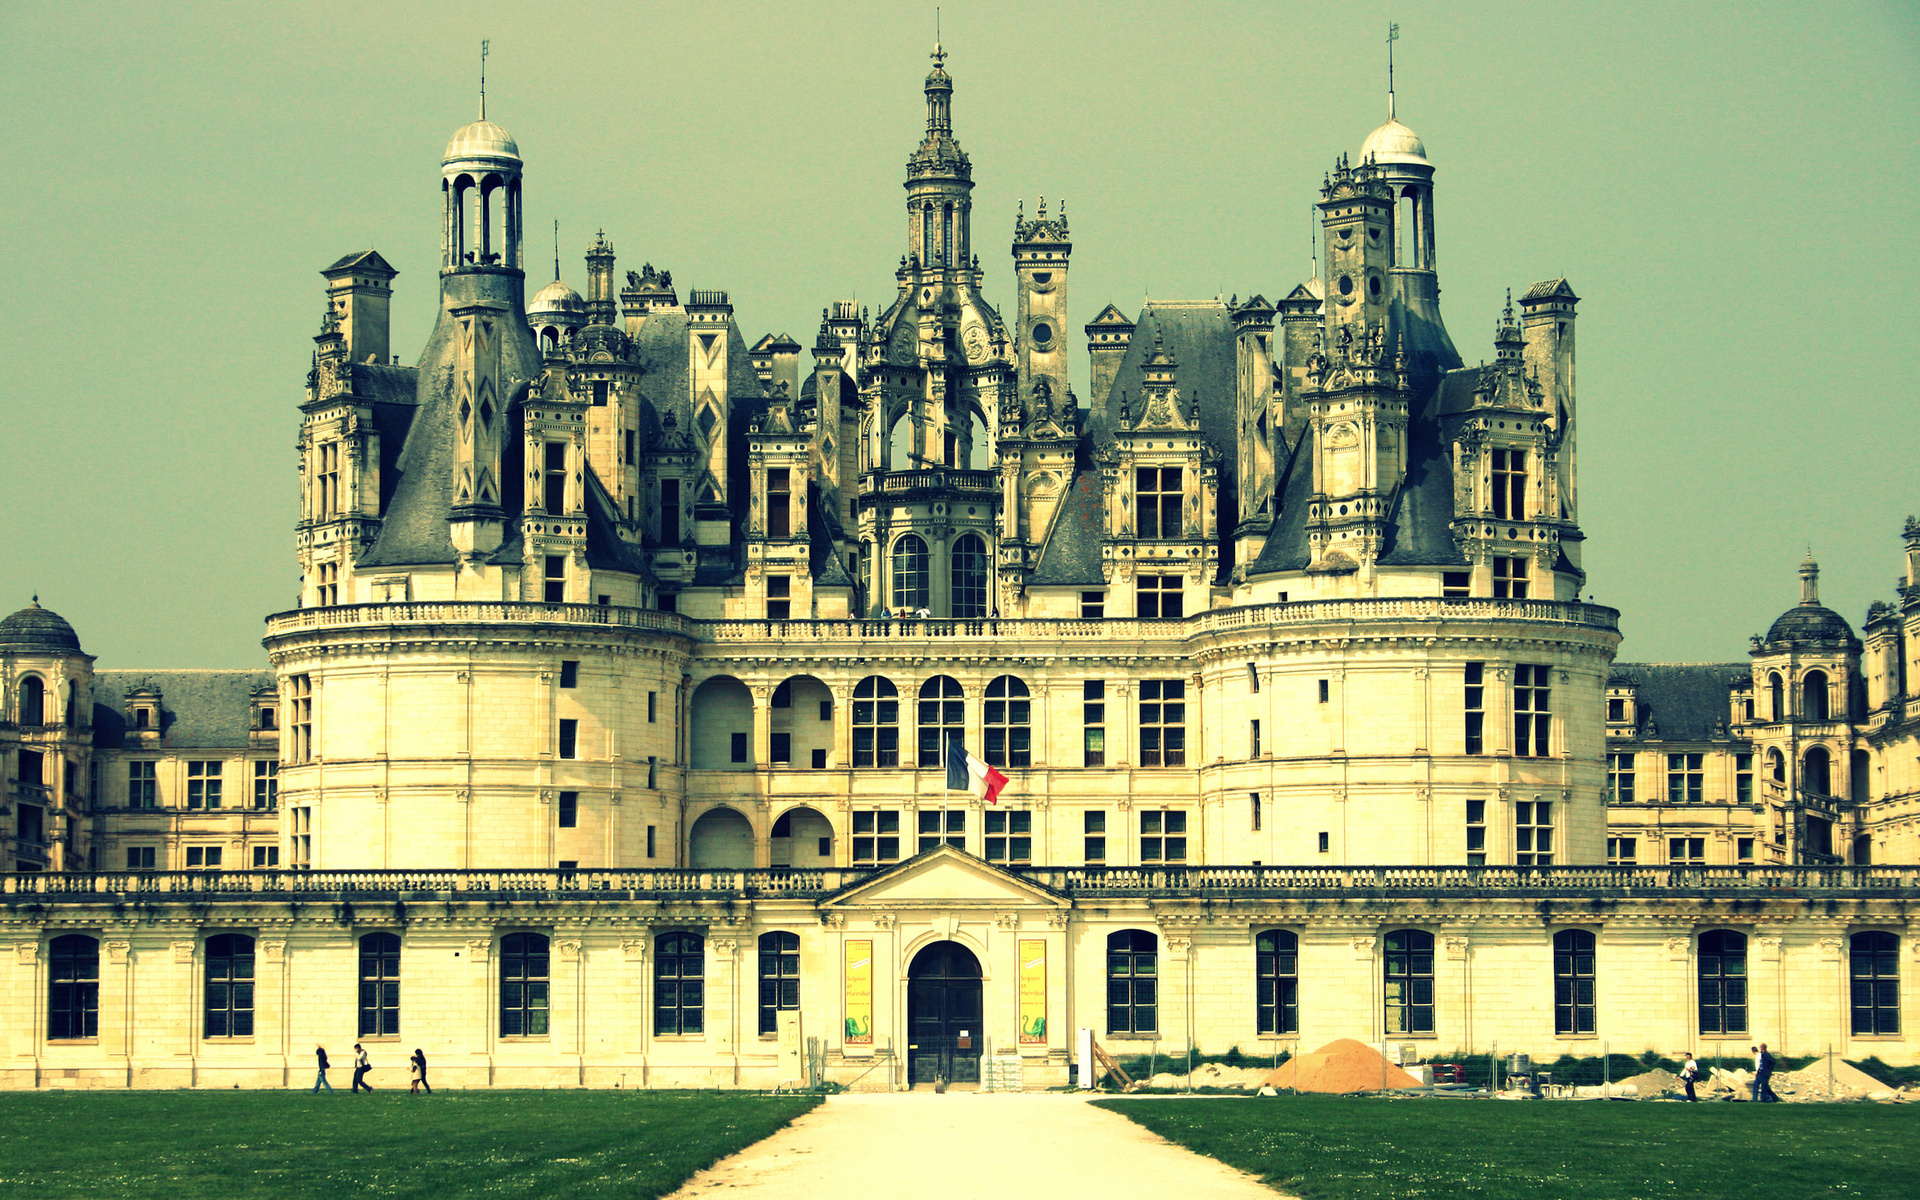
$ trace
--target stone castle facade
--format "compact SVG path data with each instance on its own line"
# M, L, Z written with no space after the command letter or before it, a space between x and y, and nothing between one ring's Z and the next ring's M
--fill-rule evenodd
M484 112L445 148L439 321L413 367L388 344L395 271L373 250L334 262L300 423L300 607L268 618L269 672L96 672L70 626L37 604L0 623L9 701L0 733L17 834L6 844L15 1008L40 1013L0 1069L10 1084L278 1083L297 1076L314 1041L423 1044L444 1079L473 1083L769 1083L813 1073L892 1086L977 1075L989 1046L1052 1073L1084 1025L1104 1041L1253 1048L1358 1035L1444 1049L1676 1049L1714 1038L1914 1056L1901 1013L1919 959L1898 899L1916 861L1920 530L1910 524L1900 603L1870 613L1865 642L1806 589L1740 668L1616 664L1617 613L1581 600L1574 291L1563 278L1533 285L1495 321L1492 361L1465 367L1439 313L1433 164L1413 131L1391 118L1321 188L1325 261L1279 300L1152 302L1131 319L1110 304L1086 327L1092 396L1068 387L1069 226L1063 205L1015 217L1010 317L993 307L971 235L972 163L954 135L953 84L936 49L923 139L906 164L907 244L884 311L828 304L810 354L784 333L747 343L724 291L681 290L650 264L624 275L604 233L588 246L584 297L557 279L527 300L520 149ZM998 805L947 785L952 741L1010 778Z

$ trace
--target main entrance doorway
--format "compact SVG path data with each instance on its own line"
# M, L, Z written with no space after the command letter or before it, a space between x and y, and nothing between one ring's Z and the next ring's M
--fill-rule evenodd
M951 1083L978 1083L984 1039L982 1026L982 971L974 954L956 942L944 941L927 946L917 954L910 965L908 992L909 1027L908 1086L943 1079Z

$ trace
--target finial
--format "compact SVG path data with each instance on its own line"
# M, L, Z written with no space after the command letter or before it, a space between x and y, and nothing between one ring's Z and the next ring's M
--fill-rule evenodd
M480 58L479 116L479 120L486 121L485 96L485 62L489 52L490 39L482 39Z
M1038 197L1037 219L1044 222L1046 218L1046 203L1043 194Z
M940 20L940 7L936 5L936 42L931 56L937 68L943 67L945 55L941 45Z
M1810 545L1799 570L1802 581L1801 606L1818 606L1817 582L1819 569L1812 556Z
M1506 300L1504 314L1506 321L1511 322L1513 315L1513 310L1511 292L1511 287L1506 288Z
M38 599L37 591L32 594L32 607L39 607L39 599Z
M1389 51L1389 88L1388 92L1390 121L1396 119L1393 77L1393 43L1399 39L1399 24L1390 22L1388 35L1386 39Z
M559 224L557 218L553 222L555 270L555 281L561 280L559 239Z

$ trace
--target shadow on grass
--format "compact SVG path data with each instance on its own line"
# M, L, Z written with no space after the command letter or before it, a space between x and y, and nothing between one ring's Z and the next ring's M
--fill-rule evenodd
M1097 1102L1164 1137L1243 1170L1306 1200L1395 1200L1469 1195L1487 1200L1642 1200L1731 1195L1748 1200L1803 1200L1808 1196L1911 1198L1920 1164L1920 1108L1886 1105L1777 1105L1620 1102L1550 1103L1303 1096L1184 1102L1111 1100Z
M660 1197L674 1191L693 1173L777 1130L818 1103L817 1098L705 1092L573 1091L442 1091L430 1097L384 1090L367 1095L284 1092L72 1092L0 1093L0 1191L42 1196L86 1195L132 1200L154 1197L329 1197L350 1193L389 1197L552 1196Z

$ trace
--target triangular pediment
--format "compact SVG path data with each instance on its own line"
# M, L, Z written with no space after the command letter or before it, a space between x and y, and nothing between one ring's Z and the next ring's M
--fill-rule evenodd
M898 908L930 906L991 908L1011 905L1065 909L1071 902L1055 892L952 847L944 845L922 853L843 890L821 902L820 909Z
M1109 304L1088 324L1093 325L1131 325L1134 323L1122 313L1114 305Z

